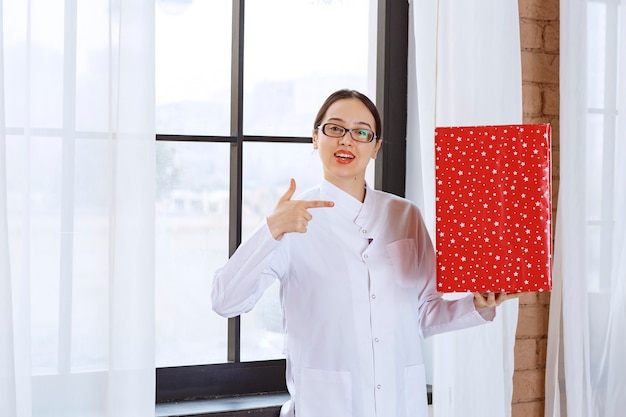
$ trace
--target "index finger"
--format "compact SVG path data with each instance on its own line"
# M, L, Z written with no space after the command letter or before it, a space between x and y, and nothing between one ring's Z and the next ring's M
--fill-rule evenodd
M329 207L333 207L335 202L331 201L319 200L303 200L304 206L306 208L316 208Z

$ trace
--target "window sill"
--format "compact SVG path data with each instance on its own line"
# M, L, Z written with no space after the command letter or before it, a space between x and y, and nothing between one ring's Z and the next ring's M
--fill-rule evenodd
M156 404L156 408L155 417L205 417L226 416L233 417L246 416L269 417L277 417L281 407L289 398L289 393L276 393L274 394L265 394L198 400L190 400L175 402ZM428 404L432 407L432 385L427 385L428 399Z
M206 417L223 416L236 417L240 416L277 417L281 406L290 398L288 393L256 395L200 400L194 400L166 403L160 403L156 405L155 417Z

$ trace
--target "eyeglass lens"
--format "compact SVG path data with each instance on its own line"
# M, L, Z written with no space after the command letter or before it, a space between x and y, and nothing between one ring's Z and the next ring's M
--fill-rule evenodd
M365 129L347 129L341 126L329 123L322 125L322 132L328 136L335 137L340 137L345 136L346 132L350 132L351 137L355 140L362 142L370 142L373 138L374 134L371 130Z

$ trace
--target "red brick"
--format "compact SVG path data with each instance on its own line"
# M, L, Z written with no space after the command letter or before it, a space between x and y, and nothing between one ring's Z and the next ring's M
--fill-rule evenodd
M548 115L532 116L525 115L523 119L523 122L529 124L541 124L548 123L552 124L554 120L554 118ZM554 137L554 126L552 126L552 131Z
M559 141L560 135L560 121L559 116L553 116L550 121L552 130L552 145L553 149L558 149L559 147L560 139Z
M551 293L549 292L538 293L538 303L545 306L549 306L550 304ZM559 176L557 175L555 180L553 180L553 187L554 189L556 184L556 188L558 188ZM554 203L555 204L556 204L556 200L553 199ZM557 166L558 168L558 163ZM554 166L553 169L554 170ZM553 172L554 175L554 171Z
M522 51L522 60L522 80L526 82L549 83L558 84L559 78L559 55L540 52Z
M515 370L522 370L537 369L537 344L535 339L516 339L514 348L515 366Z
M542 89L542 114L546 115L557 116L559 115L560 98L559 93L559 89L557 85L544 85Z
M512 405L512 417L544 417L544 401L534 401L531 402L516 403Z
M559 1L551 0L519 0L519 12L520 18L526 18L551 21L559 19Z
M560 35L559 30L560 26L558 21L554 21L545 25L543 32L543 48L545 52L554 52L558 53L560 45Z
M532 292L528 293L523 293L520 297L519 302L520 306L537 304L537 293L535 292Z
M543 400L545 396L544 384L545 378L545 371L541 369L536 370L520 370L515 372L513 378L514 389L512 403L527 402L538 400Z
M527 49L536 50L543 49L544 46L543 41L543 34L544 28L537 20L533 19L520 19L520 43L522 49Z
M532 83L523 83L522 87L523 105L523 111L524 115L538 116L542 115L543 107L542 93L542 89L540 85Z
M538 367L546 369L545 368L546 364L547 348L547 337L545 337L536 340L536 353L537 363Z
M548 309L546 306L538 305L521 305L519 309L517 330L516 337L520 338L537 337L542 337L547 335L548 325Z

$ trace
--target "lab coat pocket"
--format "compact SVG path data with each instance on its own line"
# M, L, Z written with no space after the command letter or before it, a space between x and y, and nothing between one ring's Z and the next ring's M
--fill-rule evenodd
M428 407L427 400L425 370L424 364L408 366L405 369L405 394L406 416L426 416Z
M417 287L417 280L418 276L417 271L417 253L415 240L411 238L395 241L386 245L387 253L390 259L393 269L395 280L401 287L409 288L410 287Z
M297 417L348 416L352 416L352 397L351 374L349 371L332 371L303 368L301 376L301 383L299 397L299 401L295 406Z

